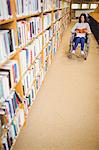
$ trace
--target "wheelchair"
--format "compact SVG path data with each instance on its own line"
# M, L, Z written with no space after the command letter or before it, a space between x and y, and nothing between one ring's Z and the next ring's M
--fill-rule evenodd
M72 35L70 39L69 50L68 55L67 55L69 59L70 57L70 60L73 56L74 55L78 58L84 58L84 60L86 60L88 55L89 50L89 46L90 40L89 41L89 36L86 32L85 40L84 51L84 55L79 54L81 55L73 54L72 53L73 47L75 43L76 35L76 33L72 33Z

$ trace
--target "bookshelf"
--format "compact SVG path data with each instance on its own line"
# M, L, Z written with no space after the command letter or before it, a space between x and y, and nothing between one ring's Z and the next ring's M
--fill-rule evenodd
M0 12L0 39L2 44L0 46L0 130L0 150L6 149L8 150L13 149L14 144L25 122L28 115L29 110L36 98L37 94L40 89L43 82L46 74L51 63L58 49L63 36L64 31L68 26L70 22L70 14L71 12L70 7L71 3L70 0L26 0L22 1L14 0L8 0L4 1L1 1ZM5 6L6 10L3 9Z

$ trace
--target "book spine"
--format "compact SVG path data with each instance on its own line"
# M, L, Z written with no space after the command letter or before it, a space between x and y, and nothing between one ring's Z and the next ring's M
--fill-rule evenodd
M10 0L7 0L8 11L9 15L12 15L10 3Z

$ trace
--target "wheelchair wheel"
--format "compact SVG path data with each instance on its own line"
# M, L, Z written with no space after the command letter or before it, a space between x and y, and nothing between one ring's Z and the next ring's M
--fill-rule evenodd
M87 60L86 54L84 57L84 60Z
M89 52L85 51L84 60L87 60L88 53Z
M72 57L72 55L70 51L67 55L67 56L70 60Z

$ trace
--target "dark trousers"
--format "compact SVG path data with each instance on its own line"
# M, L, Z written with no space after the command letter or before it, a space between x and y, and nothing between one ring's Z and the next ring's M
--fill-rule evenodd
M79 43L81 43L81 51L85 50L84 49L85 38L83 37L76 37L75 40L73 48L73 50L77 50L76 49Z

